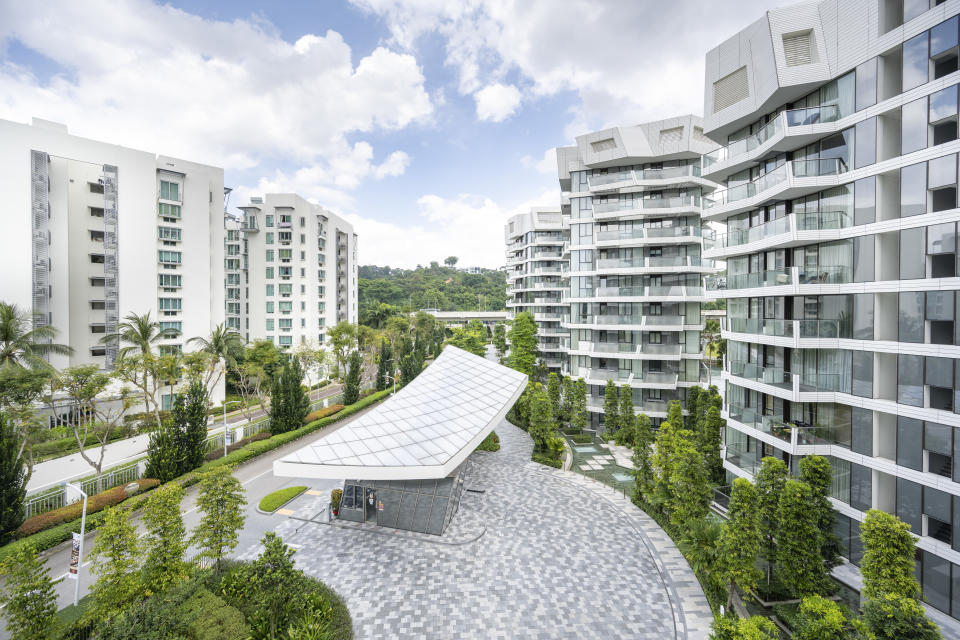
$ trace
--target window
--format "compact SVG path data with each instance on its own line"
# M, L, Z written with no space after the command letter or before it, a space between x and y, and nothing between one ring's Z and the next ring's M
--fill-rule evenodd
M856 110L858 111L873 105L877 102L877 71L878 63L877 58L873 58L856 67Z
M288 335L282 335L278 337L278 344L281 346L288 346L292 344L292 336Z
M281 313L288 313L292 312L292 301L280 301L278 308Z
M926 195L927 197L926 163L920 163L901 168L901 198L900 217L908 217L927 213Z
M898 354L898 392L897 401L902 404L921 407L923 403L923 356L903 354Z
M91 241L96 242L104 242L104 231L100 230L89 230L89 236Z
M657 331L649 333L649 344L662 344L662 333Z
M928 105L927 97L924 97L903 105L901 119L901 154L907 154L927 147L927 127Z
M160 321L160 326L161 330L173 334L178 335L182 333L182 321Z
M88 183L89 193L101 194L105 193L104 192L104 185L101 183L94 183L90 182L92 183Z
M182 300L179 298L159 298L159 306L160 310L167 311L179 311L182 307Z
M288 295L292 294L292 284L288 283L280 283L279 286L279 293L282 295Z
M167 288L180 288L182 276L178 274L159 274L159 286Z
M274 277L274 267L266 267L266 276L264 276L268 279L273 279Z
M165 203L158 203L158 212L161 217L168 218L175 218L177 219L181 218L181 209L180 205L177 205Z
M160 198L165 200L180 201L179 188L179 183L164 181L161 180L160 185Z
M158 253L158 259L161 264L180 264L182 254L178 251L166 251L160 250Z
M273 313L274 311L274 302L270 301L266 301L266 312L269 313Z
M92 217L96 217L103 218L104 216L104 209L101 207L89 207L89 212Z
M265 243L269 245L274 244L274 233L272 232L266 232L265 237Z
M855 134L854 138L855 148L854 154L855 168L867 166L876 163L877 120L875 116L859 123L855 127Z
M275 296L274 295L274 285L272 284L267 284L266 287L266 296L271 297Z
M279 249L278 252L280 260L288 260L292 259L292 249Z
M922 343L924 339L924 318L923 314L924 296L923 292L900 292L899 297L899 330L898 341L905 342Z
M269 331L274 331L275 327L275 321L273 318L270 318L266 319L266 330Z
M265 218L266 222L265 223L266 227L274 227L274 216L272 215L266 215Z
M902 55L903 60L902 87L903 92L921 85L928 81L929 71L928 67L929 63L928 32L924 32L904 43Z
M273 262L273 249L267 249L267 262Z
M958 67L958 18L955 16L933 27L930 31L930 57L933 64L933 79L937 79L956 71Z
M292 318L279 318L279 326L281 330L288 330L292 329Z
M925 237L925 228L919 228L905 229L900 232L900 280L925 278L926 274Z
M158 226L158 237L160 240L181 241L181 230L177 228Z
M90 254L90 262L94 264L103 264L105 260L105 256L102 254Z
M869 177L861 179L855 182L854 197L854 225L860 225L876 222L876 180L874 175Z

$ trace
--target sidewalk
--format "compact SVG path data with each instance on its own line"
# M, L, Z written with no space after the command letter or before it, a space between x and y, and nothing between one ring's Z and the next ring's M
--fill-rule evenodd
M64 482L95 474L93 467L86 462L77 451L72 454L45 461L34 466L33 473L27 485L27 492L56 485ZM133 460L146 454L150 436L146 434L107 444L103 467L104 471L124 462ZM342 387L338 384L332 384L311 392L310 397L311 401L319 400L339 393ZM209 424L211 436L222 430L222 419L211 415L211 420ZM247 420L242 413L227 419L228 424L235 425ZM99 458L101 446L87 449L89 458L95 460ZM267 412L259 408L250 411L254 420L265 416Z

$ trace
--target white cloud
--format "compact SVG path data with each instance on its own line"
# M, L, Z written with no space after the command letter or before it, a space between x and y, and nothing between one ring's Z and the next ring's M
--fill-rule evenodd
M369 142L347 140L372 131L401 129L430 119L434 110L415 56L379 47L353 65L350 47L338 32L305 35L292 43L281 38L261 17L229 22L207 20L169 6L160 6L144 0L74 2L70 0L51 0L42 3L2 2L0 20L0 117L27 122L33 116L64 122L77 134L240 170L279 165L303 167L294 176L265 178L265 183L312 180L314 194L326 189L338 191L334 198L341 200L365 178L401 175L411 159L402 151L391 151L379 165ZM12 39L59 65L64 71L44 81L1 57Z
M354 4L386 19L396 44L411 50L423 34L436 33L446 42L446 62L457 70L460 94L474 94L481 87L500 83L511 72L517 73L525 96L547 96L570 90L577 93L580 101L564 134L568 137L610 125L636 123L688 113L702 113L704 52L760 17L764 10L782 4L784 0L738 0L735 11L725 2L681 2L671 4L668 11L648 3L617 0L580 0L558 3L554 0L351 0Z
M496 83L485 87L474 94L477 116L480 120L498 122L503 121L515 112L521 103L521 93L515 86Z
M435 260L441 262L447 256L456 255L461 266L479 266L494 268L501 266L505 260L503 249L503 226L509 216L529 210L532 205L557 205L560 199L559 190L547 190L524 201L509 205L504 205L486 197L464 194L454 198L445 198L431 194L422 196L417 202L422 223L401 225L352 214L346 216L353 224L359 236L359 249L364 257L362 263L409 268Z
M545 151L541 160L535 160L529 155L521 157L521 163L524 167L536 169L540 174L555 176L558 170L556 148L550 148Z

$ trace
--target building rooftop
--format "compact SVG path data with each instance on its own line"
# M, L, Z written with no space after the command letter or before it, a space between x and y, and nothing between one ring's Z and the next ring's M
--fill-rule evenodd
M456 469L501 420L526 387L527 375L448 345L436 360L412 381L383 403L336 431L274 462L274 474L281 477L374 480L432 479L446 477Z

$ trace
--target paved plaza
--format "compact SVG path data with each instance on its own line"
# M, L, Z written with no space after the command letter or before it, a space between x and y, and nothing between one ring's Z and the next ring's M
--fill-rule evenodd
M277 532L299 551L295 556L298 566L346 596L357 638L459 638L630 639L707 638L710 619L709 608L699 586L684 559L657 525L619 493L574 473L550 469L530 461L532 443L526 433L505 422L496 428L503 448L497 453L477 452L467 462L466 488L458 514L443 537L388 530L306 523L294 518L315 516L326 498L304 494L289 506L296 517L277 516ZM253 546L240 555L250 559L259 551Z

